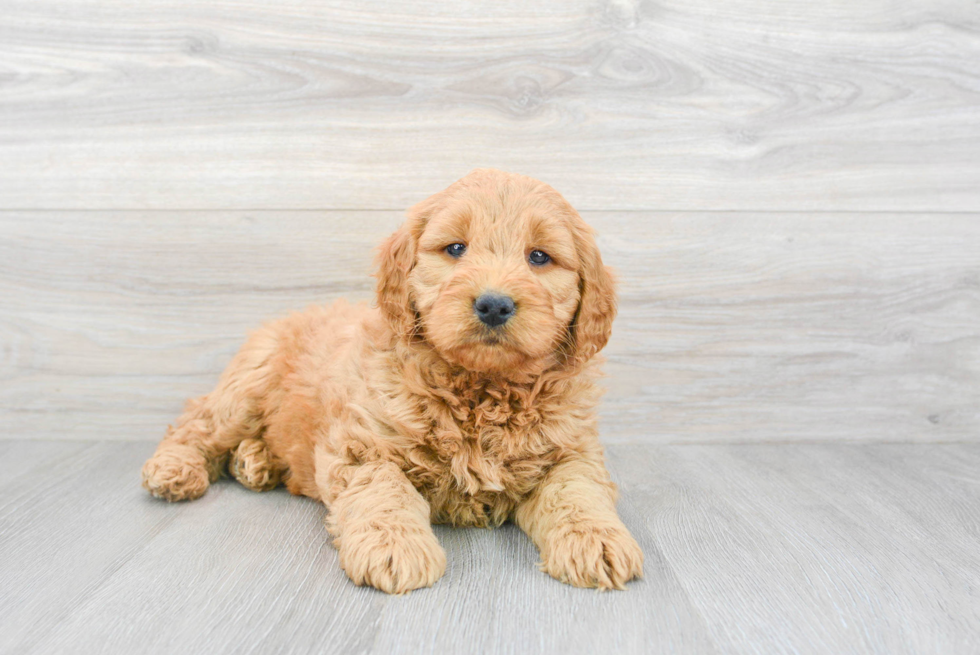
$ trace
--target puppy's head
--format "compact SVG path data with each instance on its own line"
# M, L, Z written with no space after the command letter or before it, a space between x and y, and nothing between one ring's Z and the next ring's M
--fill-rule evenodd
M574 366L587 361L607 343L616 309L612 277L603 265L591 229L556 190L531 178L482 168L409 210L407 222L382 245L378 260L378 304L394 328L404 338L426 340L446 361L475 371L497 373L537 373L555 365Z

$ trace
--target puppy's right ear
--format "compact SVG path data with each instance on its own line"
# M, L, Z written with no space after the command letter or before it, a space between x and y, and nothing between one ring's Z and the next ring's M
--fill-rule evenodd
M399 336L411 336L417 331L418 319L408 284L408 278L416 262L417 242L429 217L436 206L435 195L410 208L407 213L407 219L380 247L376 258L377 274L376 290L378 307Z

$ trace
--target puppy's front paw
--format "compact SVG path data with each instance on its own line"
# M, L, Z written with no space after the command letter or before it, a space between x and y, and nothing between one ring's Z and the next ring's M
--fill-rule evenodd
M176 501L196 499L205 493L209 485L210 478L207 459L196 448L180 444L171 444L160 448L145 464L142 470L142 486L155 496L172 502Z
M541 569L562 582L579 587L597 587L601 589L624 589L626 582L634 578L642 577L643 554L638 544L623 525L613 526L582 521L557 530L549 537L547 548L542 550Z
M444 574L446 566L446 556L430 527L423 530L409 528L402 530L389 528L379 529L369 529L344 534L335 542L339 550L341 566L356 585L368 585L391 594L402 594L421 587L429 587Z

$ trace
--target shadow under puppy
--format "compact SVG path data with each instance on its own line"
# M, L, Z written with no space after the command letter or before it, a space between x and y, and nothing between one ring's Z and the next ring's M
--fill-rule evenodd
M377 261L377 308L340 302L289 316L254 333L227 368L214 392L192 401L143 469L143 484L153 495L173 501L200 497L226 467L245 487L270 490L283 480L290 491L323 501L329 508L327 523L343 568L353 581L396 594L432 584L444 573L447 559L430 526L433 522L467 526L494 526L511 519L532 538L541 553L541 569L563 582L582 587L619 588L642 573L643 553L616 514L616 491L605 467L596 424L598 356L609 337L617 305L611 276L602 263L591 229L555 189L527 177L487 169L476 171L409 210L407 221L382 246Z

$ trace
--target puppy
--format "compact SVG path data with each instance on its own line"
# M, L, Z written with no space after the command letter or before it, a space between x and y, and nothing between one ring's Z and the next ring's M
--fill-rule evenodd
M345 572L353 582L396 594L431 585L444 574L446 558L430 524L491 527L512 519L538 546L543 571L574 586L622 589L627 581L642 574L643 553L615 512L616 491L605 467L596 424L598 356L609 338L616 307L612 277L603 265L591 229L555 189L530 178L493 170L478 170L409 210L407 221L382 245L377 261L377 308L340 302L287 317L255 332L229 365L213 393L192 401L142 470L143 487L169 502L200 497L224 469L254 491L271 489L283 481L291 492L322 500L329 509L326 522Z

